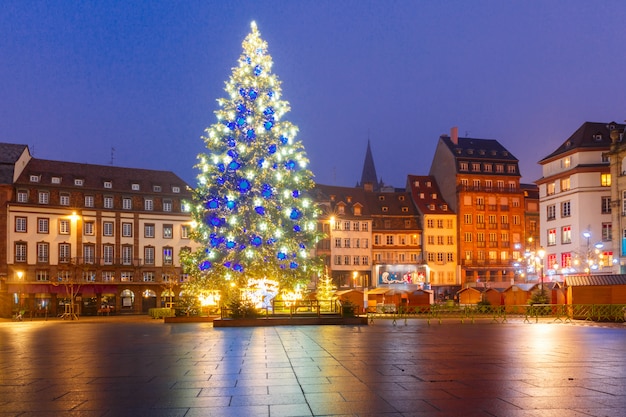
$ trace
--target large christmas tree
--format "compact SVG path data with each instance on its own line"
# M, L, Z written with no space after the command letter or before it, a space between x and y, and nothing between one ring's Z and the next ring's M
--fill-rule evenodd
M206 129L204 139L207 151L198 156L198 185L194 191L191 211L196 224L192 237L203 246L195 252L181 255L184 270L191 275L186 289L196 293L210 289L244 288L250 279L269 279L277 281L281 288L289 290L308 281L319 263L311 255L318 237L316 226L317 208L309 195L314 186L312 173L307 167L308 161L302 143L296 140L297 127L282 118L289 110L289 103L282 99L279 79L272 72L272 59L267 50L267 43L262 40L254 22L250 33L243 42L243 52L226 85L227 98L218 99L219 109L214 112L218 120Z

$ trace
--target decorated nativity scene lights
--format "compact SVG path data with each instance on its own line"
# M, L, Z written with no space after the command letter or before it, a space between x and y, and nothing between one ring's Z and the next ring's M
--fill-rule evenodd
M265 41L261 37L256 25L252 21L251 30L243 42L243 52L225 87L227 97L218 99L219 109L215 111L216 121L205 130L204 140L206 151L198 155L198 183L192 194L190 212L196 224L190 236L201 245L198 250L180 253L184 271L190 276L184 290L197 294L212 294L210 300L204 295L203 302L217 302L234 297L251 300L260 307L264 307L274 296L284 294L284 300L295 299L320 266L319 260L311 255L320 236L317 227L318 210L310 195L315 184L302 143L296 139L298 128L284 118L291 106L282 98L281 83L272 71L273 63Z

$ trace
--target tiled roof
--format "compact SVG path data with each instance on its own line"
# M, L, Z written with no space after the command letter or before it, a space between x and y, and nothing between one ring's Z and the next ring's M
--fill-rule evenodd
M604 122L585 122L566 140L553 152L541 160L540 164L562 154L570 152L576 149L578 150L585 149L589 150L594 149L609 149L611 144L609 123ZM623 124L611 123L617 129L623 130L626 125Z
M469 160L488 160L499 161L516 162L519 160L514 156L496 140L490 139L463 138L459 136L457 144L453 143L451 137L443 135L441 139L451 151L457 159L461 158Z
M0 184L13 184L14 166L19 158L27 148L27 145L0 143Z
M17 184L27 184L31 185L30 176L35 175L39 176L39 184L48 186L63 187L74 187L74 180L80 178L83 182L82 189L105 189L104 182L111 182L111 187L106 189L111 191L132 192L132 184L139 184L139 192L153 191L155 186L160 186L163 193L172 193L172 187L179 187L179 193L185 193L187 184L175 174L169 171L162 171L132 168L127 168L110 165L97 165L47 160L32 158L17 180ZM60 183L52 183L52 177L60 178Z
M346 187L317 184L313 192L315 201L328 204L329 213L323 213L323 216L327 216L336 215L338 211L337 206L342 203L345 207L343 218L369 218L370 212L365 195L366 191L362 188L356 187ZM360 205L361 209L361 216L354 216L353 206Z
M411 194L406 192L366 192L365 196L369 211L371 215L398 216L416 216L417 212L411 200Z
M626 275L622 274L608 274L604 275L570 275L565 278L566 286L596 286L619 285L626 285Z
M454 214L454 212L444 199L439 190L437 182L433 176L426 176L408 175L407 180L408 184L407 188L410 189L412 201L417 207L420 213L424 215L429 214Z

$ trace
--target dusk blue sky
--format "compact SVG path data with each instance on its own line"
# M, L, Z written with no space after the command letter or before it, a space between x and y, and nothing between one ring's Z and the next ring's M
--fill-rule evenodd
M284 117L298 126L317 183L352 186L359 180L369 137L379 177L392 186L404 186L407 174L428 175L438 137L458 125L460 136L497 140L519 159L524 182L533 182L542 176L538 161L553 151L585 121L605 122L626 120L626 7L622 1L366 1L319 0L307 1L21 1L0 1L0 142L27 144L37 158L154 169L171 170L192 185L196 185L196 155L204 150L201 135L215 120L216 98L227 96L223 88L242 51L241 44L254 19L267 43L286 99L293 109Z

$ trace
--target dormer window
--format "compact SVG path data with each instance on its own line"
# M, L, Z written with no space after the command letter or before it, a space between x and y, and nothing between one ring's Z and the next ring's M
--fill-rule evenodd
M337 207L338 214L345 214L345 206L343 204L339 204Z
M51 182L53 184L60 184L61 182L61 178L59 177L52 177Z
M107 189L111 189L112 187L112 181L105 181L104 184L104 188Z
M433 184L429 181L428 182L427 180L426 185L429 189L432 185Z
M420 199L424 199L425 198L425 194L422 192L423 193L419 193L419 197Z
M434 201L435 200L439 197L438 196L436 193L432 193L434 194L431 194L431 197Z
M447 211L448 209L448 208L447 204L443 204L441 207L443 211Z
M502 152L503 156L508 156L509 155L508 151L504 151Z
M414 185L415 187L419 187L419 183L420 185L419 181L414 181Z
M379 195L379 201L383 201L385 200L385 196L383 195Z
M30 175L30 182L35 182L35 183L39 182L40 178L40 176L38 175Z
M467 152L470 156L471 155L474 153L474 150L472 149L468 149Z
M479 150L479 154L481 155L485 155L486 151L485 153L485 150Z
M405 196L403 195L401 195L398 197L399 201L403 201L405 200Z
M159 185L153 185L153 192L161 192L161 186Z
M431 204L427 207L429 207L429 210L434 211L435 209L435 205L433 204Z
M402 212L407 212L409 211L408 207L402 207Z
M347 203L351 203L352 201L352 197L350 196L346 196L346 199Z
M134 191L139 191L140 189L140 185L137 183L132 183L131 185L131 189Z
M74 180L74 185L77 186L82 186L84 185L84 181L85 180L81 179L78 178Z
M382 209L383 212L388 212L388 208L387 206L383 206Z
M361 207L357 205L353 207L355 217L356 216L360 216L361 214Z
M462 171L468 171L469 167L468 169L469 166L467 162L460 162L459 165L459 170Z
M180 193L180 187L176 186L173 186L172 188L172 192L175 193Z
M593 138L595 142L599 142L602 141L602 135L600 134L595 134L593 137Z

